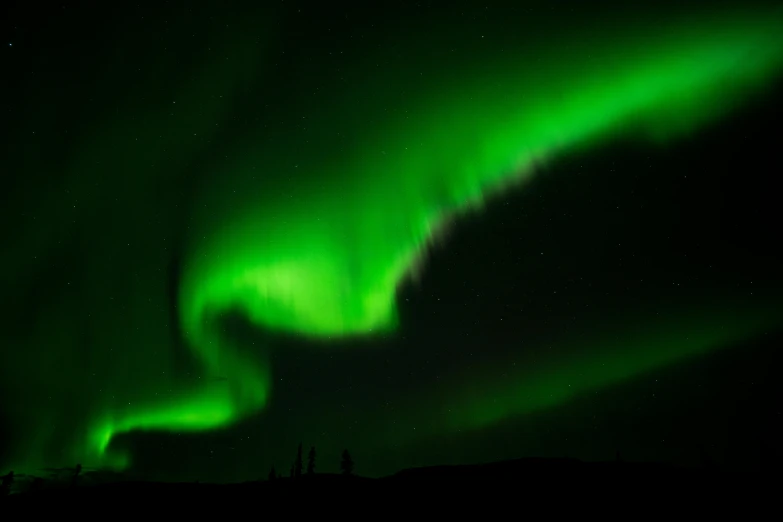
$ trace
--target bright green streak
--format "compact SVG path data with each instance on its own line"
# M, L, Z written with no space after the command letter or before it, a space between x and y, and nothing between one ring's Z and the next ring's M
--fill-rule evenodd
M634 48L614 42L609 48L596 48L593 63L569 63L569 55L549 59L560 65L542 74L514 64L506 64L488 76L464 78L461 84L442 86L435 98L423 101L411 120L391 121L371 141L344 161L322 165L317 187L303 182L295 201L244 209L207 243L199 245L183 297L183 323L199 346L205 310L239 306L260 326L317 336L356 334L391 329L395 323L394 291L429 242L440 223L452 213L481 202L483 197L503 184L525 178L537 162L589 140L594 141L637 120L657 137L690 127L716 114L738 94L736 87L756 83L774 71L783 53L778 23L760 22L752 25L715 25L712 32L681 29L679 34Z
M115 415L101 419L91 430L90 448L98 448L98 454L103 456L103 465L116 468L125 468L129 462L127 454L105 453L113 435L136 430L153 430L165 428L169 430L186 431L204 430L227 424L236 418L242 412L232 408L233 400L224 388L215 386L206 388L197 394L191 394L167 404L147 405L143 408L120 416ZM263 403L263 397L258 397L259 402Z
M198 430L224 426L265 406L271 384L266 366L231 349L216 330L214 320L227 310L240 310L259 327L314 337L364 335L392 331L396 325L395 292L400 283L415 269L438 230L451 215L482 203L487 194L529 177L538 163L558 153L597 143L621 132L639 131L656 141L666 140L708 122L771 77L783 62L783 23L765 13L755 17L728 16L666 26L665 30L619 39L606 36L575 42L577 48L550 50L531 65L531 56L507 56L483 67L466 67L451 76L446 74L388 113L402 115L368 123L363 144L349 151L336 152L318 164L319 171L295 184L296 198L282 200L261 193L224 214L225 220L205 235L194 235L181 295L182 325L187 338L211 373L226 376L232 385L124 413L97 421L90 443L103 456L112 435L137 429ZM532 409L522 394L529 384L513 384L501 393L519 395L500 409L487 408L488 401L472 398L466 405L473 426ZM240 173L257 158L275 158L275 146L260 142L246 154L247 165L229 165ZM578 389L587 389L617 380L622 372L606 372L584 379ZM644 367L678 359L683 355L674 348L649 361L642 355L637 361ZM554 404L571 396L554 392L539 404Z

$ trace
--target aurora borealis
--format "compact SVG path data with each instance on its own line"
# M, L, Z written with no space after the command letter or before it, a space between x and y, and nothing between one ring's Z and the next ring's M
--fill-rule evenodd
M24 470L73 464L185 476L209 472L230 480L287 464L285 450L305 436L321 448L354 447L373 475L435 459L412 449L433 439L492 431L679 364L689 364L769 332L780 324L778 269L772 257L729 247L756 271L754 292L741 290L735 278L752 281L743 270L713 275L726 246L715 214L726 194L706 169L655 175L650 161L682 166L702 136L740 116L771 97L783 70L783 10L758 3L693 7L544 7L534 1L523 7L428 9L401 7L377 21L376 11L341 12L317 7L166 9L149 13L89 12L96 32L55 45L75 7L56 12L33 30L21 7L8 28L16 41L4 51L14 73L7 97L20 100L7 117L17 136L4 146L13 181L4 197L3 322L3 423L9 433L0 464ZM436 320L438 303L412 305L459 255L460 233L475 238L470 250L489 267L491 249L471 225L515 242L506 255L522 263L499 271L493 302L468 311L465 293ZM677 208L694 207L672 230L619 228L575 277L576 249L604 241L585 237L589 225L600 223L600 198L617 199L618 214L603 224L670 221ZM547 206L584 214L583 223L548 232L552 217L531 210L550 186L581 193L547 198ZM182 469L157 469L148 462L178 446ZM414 359L426 361L435 377L399 384L415 372L403 369ZM609 270L613 242L635 246L634 257ZM614 196L639 180L653 203L630 208L636 195ZM249 456L214 459L214 436ZM440 289L470 285L472 268L465 263L458 279L441 281ZM484 453L464 449L436 457L457 462L480 459ZM474 327L467 320L493 314L506 323ZM672 236L688 238L690 256L666 243ZM562 289L586 278L596 283L576 293ZM624 161L624 173L605 167L606 157ZM666 177L675 175L696 184L685 190ZM390 461L369 465L373 452L386 452ZM506 206L502 227L489 216ZM747 156L744 144L721 153Z

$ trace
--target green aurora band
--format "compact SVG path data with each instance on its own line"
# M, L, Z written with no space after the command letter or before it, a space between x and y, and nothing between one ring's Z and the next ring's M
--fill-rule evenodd
M226 312L238 311L260 329L316 338L378 335L395 331L397 324L395 293L402 282L420 267L428 247L452 215L482 206L487 196L528 179L546 159L632 133L658 144L682 136L720 116L772 79L783 63L783 24L778 13L722 13L580 39L580 47L556 46L535 49L537 68L529 56L499 55L496 62L455 70L389 108L386 120L362 123L362 140L349 150L335 150L325 159L298 168L318 169L319 175L297 182L292 199L245 193L246 202L195 228L189 240L179 298L181 330L209 374L226 376L229 383L213 383L178 397L141 403L122 410L107 409L94 417L84 447L78 450L84 464L120 468L129 465L129 458L109 446L114 436L138 430L204 430L224 427L263 409L271 396L271 370L264 360L241 351L221 335L220 321ZM447 420L428 431L470 429L563 402L574 395L715 348L757 332L765 322L754 312L733 321L731 332L715 327L714 315L674 329L681 343L667 339L638 341L632 332L613 341L619 346L610 356L575 361L546 377L520 373L480 390L457 378L451 382ZM276 169L274 145L250 140L221 168L227 172L247 172L254 164ZM348 101L324 111L359 111ZM212 206L222 192L204 198ZM431 397L422 403L444 405Z

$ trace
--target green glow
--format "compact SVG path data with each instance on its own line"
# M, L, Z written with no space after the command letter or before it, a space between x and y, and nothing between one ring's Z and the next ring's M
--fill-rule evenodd
M210 329L208 314L239 307L258 326L314 336L367 334L388 331L395 327L395 289L421 256L438 225L451 213L480 203L487 192L531 175L536 163L552 155L640 123L655 139L665 138L715 116L746 87L754 85L774 71L783 56L779 19L760 18L748 20L724 19L695 27L684 25L651 41L597 43L591 51L598 58L588 63L568 54L547 56L547 70L534 73L518 59L498 65L480 76L471 75L451 84L438 85L435 92L416 101L412 120L392 121L369 131L367 142L346 157L320 164L319 186L299 186L297 200L238 209L208 240L197 242L181 294L182 322L185 333L210 370L226 375L254 392L219 396L204 405L200 396L185 404L123 419L114 431L149 428L198 429L221 426L264 406L269 382L255 362L239 360ZM492 409L482 397L468 412L476 425L530 409L524 399L503 403L502 409ZM603 384L620 378L623 371L592 376ZM567 399L570 393L549 393L552 403ZM676 359L681 351L661 352L664 360ZM518 398L535 382L524 382Z
M718 114L740 94L775 71L783 56L779 19L750 21L720 20L708 27L683 25L653 40L601 43L590 49L593 60L585 62L581 53L548 56L546 70L532 72L514 61L491 67L480 76L471 75L449 84L438 84L436 91L412 103L414 118L390 121L369 133L368 141L346 156L318 164L319 176L297 183L297 199L239 209L206 241L198 241L182 297L184 326L199 347L204 311L238 305L260 326L316 336L356 334L391 330L395 325L394 291L433 237L433 233L450 214L480 203L487 193L532 175L534 166L552 155L623 130L641 129L657 140L669 138Z
M396 405L394 416L380 416L363 425L364 433L374 433L372 443L367 443L377 451L406 444L414 444L421 439L439 440L446 435L485 428L512 417L536 412L560 405L589 393L596 393L609 384L620 384L640 375L673 363L686 360L745 341L775 322L774 315L757 307L739 307L731 313L714 306L702 306L698 313L670 309L665 315L641 321L618 316L614 330L609 334L585 328L579 338L558 338L554 340L527 343L524 351L516 350L505 360L471 364L469 369L442 378L431 388L413 390L409 397ZM532 360L530 354L543 354L553 345L570 356L563 358ZM326 424L329 419L319 419L320 424Z
M245 382L247 365L215 365L228 351L210 331L208 313L240 308L257 326L315 337L375 334L395 329L395 290L417 263L442 222L452 213L480 204L487 193L532 175L536 164L559 152L607 138L617 132L639 131L656 141L665 141L710 120L776 70L783 56L780 20L761 17L748 20L726 18L695 26L684 24L654 38L599 42L589 49L590 62L581 54L551 53L545 70L530 71L519 59L491 66L484 72L439 85L413 103L412 115L368 130L366 143L347 154L323 162L314 183L298 182L296 200L250 205L228 213L228 220L205 240L197 240L181 296L184 331L208 367ZM643 343L634 348L634 368L595 373L572 390L535 394L549 399L523 399L542 386L537 379L522 381L496 393L485 392L469 400L466 415L477 425L565 400L578 390L615 381L625 376L721 343L717 330L690 349L660 351ZM252 398L225 407L248 413L264 405ZM486 406L502 393L518 397L495 408ZM269 388L269 381L252 381L253 386Z
M188 344L210 375L224 376L228 381L201 386L165 398L149 395L127 405L101 404L90 418L82 444L71 452L86 464L125 468L131 458L111 450L112 437L136 430L190 431L224 427L263 409L270 399L272 370L263 357L251 356L226 340L218 327L222 314L238 310L260 328L318 338L392 333L397 325L395 294L398 286L422 264L428 246L453 214L481 206L488 195L525 181L550 157L631 133L660 144L693 131L721 115L773 78L783 63L783 25L779 16L761 12L721 14L659 26L653 23L621 33L567 36L567 45L551 45L530 55L505 53L492 63L460 64L450 71L429 75L406 96L390 97L398 104L373 111L373 119L357 120L361 138L349 147L291 161L261 133L244 143L219 168L230 179L248 179L257 165L274 172L301 166L307 176L242 193L228 205L220 191L205 187L188 243L179 297L180 325ZM481 427L511 416L561 403L581 392L610 384L652 368L716 348L754 332L760 325L751 321L728 333L710 319L687 343L630 338L609 355L587 356L562 371L551 370L537 375L521 372L470 393L470 384L455 378L447 391L452 408L431 431ZM322 133L332 119L362 117L363 102L336 97L334 105L324 108ZM216 101L203 118L215 117L223 109ZM422 404L443 404L424 397Z
M93 453L97 447L97 454L102 458L104 466L122 469L127 466L130 460L128 455L112 453L107 455L107 449L113 436L135 430L161 430L191 431L208 429L227 424L241 413L231 406L238 401L223 387L213 385L195 393L169 403L145 405L139 408L106 418L95 424L91 432L91 438L86 449L87 454ZM257 375L249 375L246 380L254 382L265 382ZM256 404L264 404L264 395L257 395L252 398Z
M573 340L568 343L579 347L579 356L574 357L565 365L554 368L539 368L535 373L521 369L513 373L510 379L488 379L481 382L492 383L482 393L469 396L459 393L457 401L452 397L448 423L452 429L479 428L511 416L532 412L562 403L582 393L598 389L608 383L621 383L641 373L656 369L672 362L690 358L743 341L770 324L771 320L762 313L745 310L745 316L725 316L720 312L714 312L705 317L691 318L687 321L670 318L661 321L651 330L651 324L631 329L618 326L618 330L612 337L598 336L589 342ZM454 389L466 389L464 384ZM651 335L650 331L665 332Z

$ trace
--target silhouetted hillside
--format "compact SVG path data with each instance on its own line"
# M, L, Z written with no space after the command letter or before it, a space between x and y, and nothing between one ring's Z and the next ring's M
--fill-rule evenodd
M277 498L277 492L305 488L309 491L344 491L367 487L377 491L400 489L419 493L449 483L448 491L493 491L504 486L522 487L531 501L582 494L610 495L618 501L661 494L668 500L694 500L721 495L724 491L736 497L747 491L761 501L772 492L767 477L759 474L732 474L710 469L687 469L655 464L615 462L586 463L575 459L557 459L529 458L475 465L441 466L407 469L390 476L377 479L333 474L303 475L297 479L285 478L233 484L175 483L128 481L89 485L85 484L74 487L51 481L45 484L38 483L38 491L27 491L5 498L10 505L19 502L32 504L74 502L88 504L142 502L157 505L200 502L214 500L224 502L251 501ZM483 490L481 484L491 485L493 489Z

